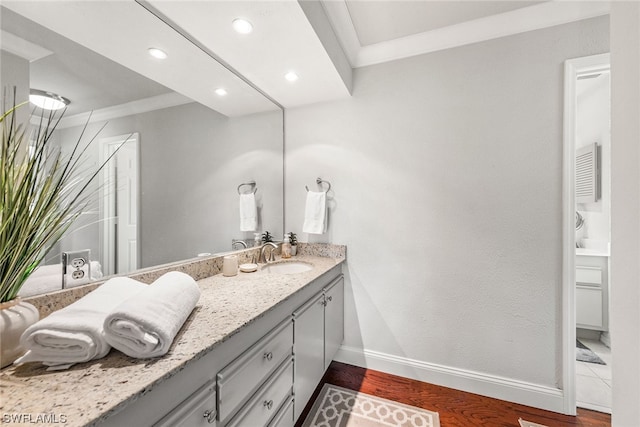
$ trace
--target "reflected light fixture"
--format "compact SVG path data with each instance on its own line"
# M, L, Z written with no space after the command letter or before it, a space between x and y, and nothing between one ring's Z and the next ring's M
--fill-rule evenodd
M70 100L61 96L57 94L41 90L35 89L30 89L29 101L33 104L40 108L48 110L58 110L63 108L70 104Z
M232 21L232 26L237 33L244 34L248 34L252 32L253 28L252 23L247 20L241 18L237 18Z
M166 59L168 56L166 52L158 48L153 48L153 47L148 49L149 54L153 57L159 59Z
M223 88L217 88L216 90L215 88L215 93L220 96L224 96L227 95L228 92Z
M294 82L298 80L299 78L299 76L294 71L290 71L285 74L285 79L291 82Z

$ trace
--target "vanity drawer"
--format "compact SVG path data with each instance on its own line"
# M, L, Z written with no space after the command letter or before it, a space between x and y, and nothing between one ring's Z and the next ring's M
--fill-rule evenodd
M252 396L261 385L278 367L284 360L292 356L293 338L293 325L291 319L287 319L230 364L218 373L217 377L218 383L218 400L219 420L223 422L235 412L239 406Z
M227 425L228 427L243 426L250 426L254 427L267 426L271 419L275 419L275 415L283 404L291 399L293 382L293 358L290 358L283 363L273 375L243 408Z
M290 398L281 408L278 413L270 423L268 427L290 427L294 425L294 413L293 398Z
M580 266L576 268L576 275L575 277L576 283L591 285L602 285L602 269L597 267L590 267Z
M216 398L215 381L212 380L190 396L154 425L154 427L193 427L216 426Z

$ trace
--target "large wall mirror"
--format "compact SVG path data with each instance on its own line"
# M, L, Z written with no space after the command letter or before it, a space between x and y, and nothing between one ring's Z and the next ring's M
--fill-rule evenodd
M2 87L17 86L19 97L27 98L30 88L53 92L70 99L70 103L55 135L55 142L64 151L77 140L92 111L85 136L98 135L92 145L86 168L93 169L117 147L126 141L94 185L95 199L45 260L54 275L28 289L23 295L42 293L61 287L61 252L90 249L94 278L126 273L138 269L196 257L200 254L232 251L234 240L253 241L253 231L240 231L238 186L243 183L255 182L255 186L242 186L241 192L255 191L258 216L257 232L269 231L275 236L283 236L283 110L257 91L241 78L219 64L214 58L136 2L8 2L0 8L2 35ZM165 49L169 56L165 61L148 56L150 46ZM217 94L215 89L225 89L226 95Z

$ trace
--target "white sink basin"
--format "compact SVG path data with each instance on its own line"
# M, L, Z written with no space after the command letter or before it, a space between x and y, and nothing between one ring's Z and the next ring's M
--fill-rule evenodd
M314 266L311 264L306 262L296 261L283 261L264 265L260 270L267 273L284 274L292 274L305 272L311 270Z

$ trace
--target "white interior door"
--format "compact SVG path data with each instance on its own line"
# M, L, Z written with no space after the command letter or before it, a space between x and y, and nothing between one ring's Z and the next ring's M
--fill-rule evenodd
M103 264L104 274L115 274L129 272L138 269L138 192L139 184L138 161L138 133L102 139L102 153L103 161L115 154L105 169L103 185L103 194L101 212L103 223Z
M137 197L138 180L137 161L137 144L126 142L117 153L115 157L116 163L118 187L115 193L116 201L117 230L116 234L117 246L116 256L118 269L118 273L132 271L138 269L137 254L137 218L138 214Z

